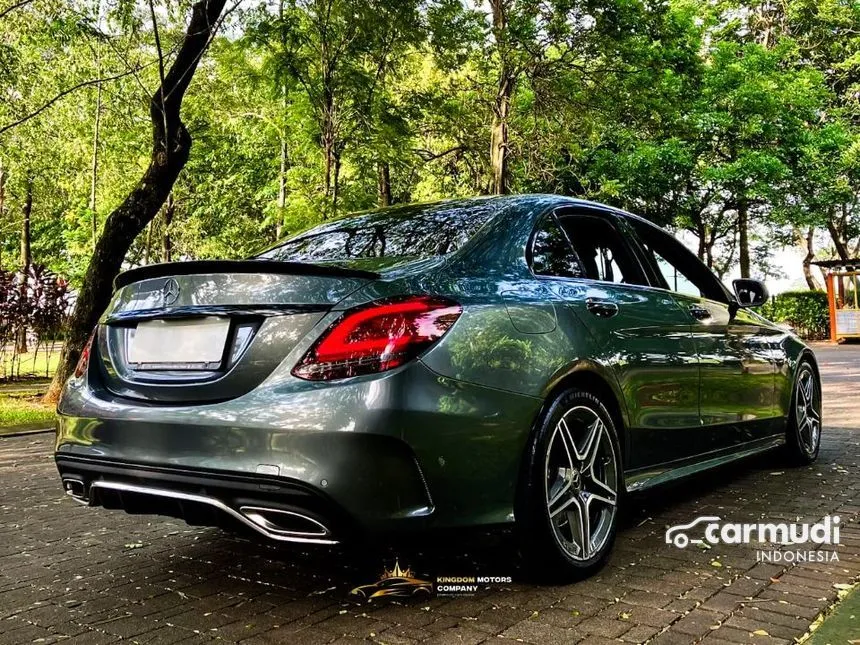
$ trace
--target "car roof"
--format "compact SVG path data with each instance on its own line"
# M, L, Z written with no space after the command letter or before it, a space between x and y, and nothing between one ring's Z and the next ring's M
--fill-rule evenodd
M524 250L538 220L546 213L561 207L581 206L626 217L631 215L606 204L555 194L518 194L516 195L492 196L442 202L455 207L486 206L491 205L496 211L492 219L475 234L473 238L451 257L451 261L471 265L477 272L486 271L505 272L514 267L527 272Z

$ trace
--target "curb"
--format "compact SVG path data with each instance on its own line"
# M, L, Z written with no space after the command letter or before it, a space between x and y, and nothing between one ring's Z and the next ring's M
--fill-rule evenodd
M52 428L42 429L26 430L8 433L0 433L0 440L7 438L11 438L25 436L48 433L54 433L56 429Z

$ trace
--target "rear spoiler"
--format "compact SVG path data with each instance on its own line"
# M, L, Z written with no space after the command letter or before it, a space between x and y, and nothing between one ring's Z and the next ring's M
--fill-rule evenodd
M143 266L120 273L114 280L114 288L118 289L132 283L147 279L173 276L218 273L254 273L295 275L346 278L378 279L380 275L374 272L343 267L305 263L262 260L204 260L196 261L163 263Z

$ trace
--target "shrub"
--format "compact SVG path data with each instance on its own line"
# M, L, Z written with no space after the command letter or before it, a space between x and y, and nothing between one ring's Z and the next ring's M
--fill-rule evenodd
M51 356L55 349L53 340L61 335L69 309L68 286L66 282L40 265L30 266L24 283L22 274L0 270L0 380L18 377L21 373L24 354L31 358L35 370L40 349L44 357L46 376Z
M774 322L790 325L803 339L816 340L829 339L829 310L827 294L822 291L793 291L780 294L772 298L762 309L761 314Z

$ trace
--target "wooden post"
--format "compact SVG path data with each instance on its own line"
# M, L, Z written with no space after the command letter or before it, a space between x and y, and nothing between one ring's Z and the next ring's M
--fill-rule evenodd
M827 275L825 280L828 298L830 327L830 339L833 343L838 341L836 326L836 297L834 285L834 274L831 270Z

